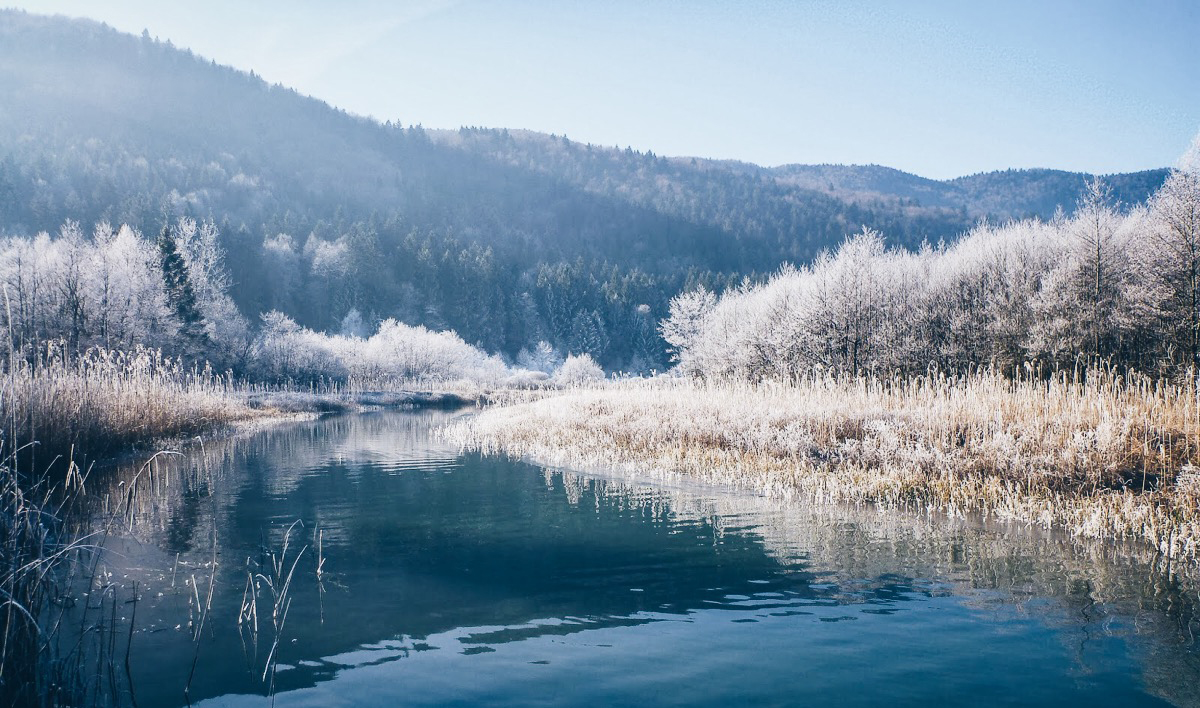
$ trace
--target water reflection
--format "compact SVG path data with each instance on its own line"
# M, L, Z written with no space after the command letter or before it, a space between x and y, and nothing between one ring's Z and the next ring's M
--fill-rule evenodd
M376 413L295 423L210 443L184 458L164 458L116 473L101 505L123 522L105 560L116 581L143 585L130 661L139 705L181 705L196 649L192 631L205 616L190 698L222 705L264 705L269 609L260 606L257 644L237 622L245 607L247 578L267 567L294 521L288 564L300 549L273 682L280 705L610 703L972 703L984 693L1018 705L1087 701L1100 705L1198 704L1200 668L1193 640L1195 587L1138 549L1079 542L1031 530L849 509L814 509L757 498L547 470L517 462L466 455L430 439L429 430L447 414ZM323 582L316 576L318 535L325 560Z

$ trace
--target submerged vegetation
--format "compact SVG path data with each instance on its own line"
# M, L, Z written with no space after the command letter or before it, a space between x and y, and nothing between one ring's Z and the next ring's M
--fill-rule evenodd
M806 376L787 384L676 380L617 384L485 411L449 426L442 434L464 447L531 458L549 464L583 469L610 468L672 481L686 480L823 503L862 503L959 515L980 514L1046 527L1060 527L1080 536L1144 541L1169 558L1200 562L1200 473L1194 465L1200 446L1200 403L1194 383L1175 385L1105 369L1048 377L1011 379L989 371L963 376L875 377L825 374Z
M82 685L78 671L83 661L65 662L54 642L56 630L63 617L65 592L71 581L70 574L82 565L88 538L73 540L65 534L60 514L73 495L63 496L44 479L32 484L20 479L9 463L0 466L0 630L0 700L6 705L69 705L79 701Z

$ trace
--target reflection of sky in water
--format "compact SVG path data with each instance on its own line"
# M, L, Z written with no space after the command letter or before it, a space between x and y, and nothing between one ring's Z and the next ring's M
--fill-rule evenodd
M235 626L248 572L298 518L290 553L308 545L298 565L276 681L278 705L529 704L966 703L986 692L1002 703L1154 704L1153 693L1186 704L1196 695L1197 658L1187 646L1187 588L1158 581L1148 567L1101 544L1082 544L1036 532L849 509L817 510L763 499L560 473L513 462L467 456L429 438L429 425L445 416L381 413L298 423L206 446L206 460L183 465L219 471L188 495L175 488L141 501L135 540L114 539L110 561L116 580L138 579L145 584L133 654L140 705L180 705L193 650L186 630L193 577L206 590L214 536L219 569L191 697L218 705L267 705L260 676L270 632L245 646ZM328 576L322 588L316 585L314 539L321 528Z

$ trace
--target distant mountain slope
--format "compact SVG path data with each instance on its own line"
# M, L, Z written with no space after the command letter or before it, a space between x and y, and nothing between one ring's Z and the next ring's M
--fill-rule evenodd
M746 163L689 158L658 158L609 147L583 145L532 131L466 129L458 131L430 131L430 137L436 142L498 160L559 176L594 193L621 196L657 209L713 223L748 206L760 214L743 214L739 224L766 228L772 223L765 202L776 200L820 213L826 210L873 217L875 227L899 219L889 234L896 240L912 242L915 235L949 237L961 231L964 212L969 223L984 217L996 220L1031 217L1050 218L1060 206L1070 214L1084 187L1094 175L1046 169L996 171L940 181L877 165L787 165L771 168ZM1169 172L1165 168L1132 173L1100 176L1118 201L1126 206L1144 202L1162 183Z
M892 197L925 207L938 207L963 211L975 218L987 217L1000 220L1033 216L1049 219L1060 206L1070 214L1085 184L1095 176L1087 174L1045 169L1009 170L975 174L944 181L932 180L882 166L804 165L787 165L769 170L782 182L850 199L881 198ZM1100 177L1111 188L1115 199L1126 206L1143 202L1160 186L1169 172L1165 168Z
M1033 215L1049 218L1060 205L1069 213L1092 175L1045 169L1032 170L1010 170L979 174L957 178L946 183L968 204L972 213L987 215L1002 214L1018 218ZM1138 172L1100 176L1104 183L1112 190L1113 198L1126 207L1145 202L1163 183L1169 172L1166 168Z
M766 168L746 163L660 156L572 142L560 137L518 130L438 131L376 123L145 36L128 35L94 22L0 10L0 235L55 231L63 221L128 223L154 234L170 216L213 218L221 226L238 305L249 315L275 307L318 329L334 328L349 311L456 329L470 342L511 353L544 337L564 350L589 342L608 366L625 365L637 353L642 362L664 363L653 325L677 290L701 282L717 288L776 268L784 261L803 262L866 225L881 231L893 245L954 238L982 217L1049 216L1059 204L1069 210L1087 176L1051 171L1001 172L939 182L880 167L802 166ZM1125 202L1141 201L1163 178L1163 170L1107 178Z
M65 217L89 222L101 218L143 225L158 223L164 212L188 212L244 224L260 238L280 229L305 231L320 221L354 221L397 212L414 226L449 231L494 245L534 246L549 258L597 257L632 262L640 258L667 269L682 264L739 269L766 262L767 253L717 230L674 220L620 201L582 193L547 175L491 162L430 143L422 129L406 130L358 118L248 74L221 67L163 43L123 34L91 22L5 12L0 14L0 180L9 195L0 217L9 230L53 229ZM655 233L672 234L673 240L652 238Z

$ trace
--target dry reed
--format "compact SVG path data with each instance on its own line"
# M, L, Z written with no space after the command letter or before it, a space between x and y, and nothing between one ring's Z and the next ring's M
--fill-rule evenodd
M85 451L91 460L114 454L132 445L172 436L190 435L222 423L261 415L233 396L233 383L209 370L187 370L177 361L164 356L158 351L141 349L128 353L97 349L71 357L58 345L49 344L32 361L18 358L11 363L0 382L0 414L9 450L32 445L35 471L57 458Z
M119 677L116 623L119 587L96 583L100 552L91 542L94 534L71 518L78 507L86 507L87 472L80 468L81 459L97 460L161 438L192 434L221 423L262 415L230 395L230 383L208 370L185 370L179 363L148 349L125 353L94 349L80 355L68 355L59 344L49 344L29 359L10 355L0 380L0 704L13 706L121 702L126 692L132 701L132 683ZM83 582L101 604L83 608L79 634L69 648L60 647L62 621L71 602L70 589ZM128 680L128 653L133 624L126 635L126 676ZM105 597L111 601L111 612L105 612Z

